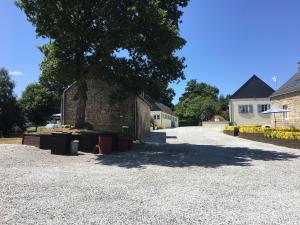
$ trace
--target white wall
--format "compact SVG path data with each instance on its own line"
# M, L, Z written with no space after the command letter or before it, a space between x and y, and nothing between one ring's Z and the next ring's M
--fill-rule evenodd
M261 98L257 99L231 99L229 103L230 119L230 121L237 125L271 125L271 115L269 114L263 114L258 112L258 105L269 104L270 104L270 99L268 98ZM253 112L251 113L239 113L239 105L252 105L253 107Z
M172 126L172 119L175 126L173 127L178 127L179 120L178 117L165 113L161 111L151 111L151 116L153 119L156 114L156 116L159 115L160 117L160 119L155 119L155 122L158 127L165 128L171 128Z

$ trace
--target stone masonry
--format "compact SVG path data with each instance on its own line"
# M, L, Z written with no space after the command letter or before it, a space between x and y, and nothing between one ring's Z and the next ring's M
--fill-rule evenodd
M92 125L95 130L103 132L121 132L121 127L124 125L129 126L130 134L137 138L141 138L146 133L150 131L150 127L149 123L150 119L150 107L146 100L140 96L137 97L133 96L122 101L112 102L111 99L112 90L116 90L115 88L100 80L87 80L88 89L87 93L88 97L86 105L86 122ZM77 105L77 101L74 99L77 89L76 82L64 91L62 103L63 124L75 126L75 118Z
M292 93L281 95L282 96L271 97L271 103L272 107L277 108L282 108L285 104L287 107L291 111L287 113L287 119L284 119L283 114L278 114L276 115L276 119L277 127L287 127L291 126L300 127L300 91L297 91ZM272 114L272 126L276 125L275 124L274 116Z

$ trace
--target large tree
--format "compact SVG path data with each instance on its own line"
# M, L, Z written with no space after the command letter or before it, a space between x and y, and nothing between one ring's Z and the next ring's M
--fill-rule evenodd
M36 132L37 130L38 125L44 125L44 124L51 115L56 112L55 105L55 95L45 87L39 84L29 84L23 93L21 98L19 101L21 107L27 120L34 123L36 127Z
M174 104L172 102L176 94L174 89L172 88L166 88L161 90L163 91L160 94L158 99L157 100L161 103L162 103L167 106L171 108L172 109L174 109Z
M182 97L178 100L183 101L187 99L192 99L198 96L207 97L209 97L216 100L218 98L219 90L218 88L202 82L200 83L199 83L194 79L193 79L189 81L186 86L185 91L182 95Z
M120 89L134 94L138 94L143 91L147 92L151 95L155 91L169 82L184 78L184 59L174 54L185 45L185 40L179 36L179 25L183 7L187 6L188 0L143 0L139 1L125 0L77 0L72 2L65 0L17 0L16 4L25 12L29 21L35 25L38 36L51 39L55 55L59 62L59 76L67 76L77 81L78 87L77 95L78 100L75 126L79 128L83 127L85 123L85 111L87 96L87 87L86 78L95 77L119 85Z
M223 95L218 96L219 94L219 90L218 88L205 83L199 83L195 80L190 80L187 84L185 91L180 98L179 102L176 106L176 112L180 119L180 121L188 121L188 125L196 125L203 121L207 121L211 119L216 115L220 115L228 119L228 102L229 96L224 97Z
M224 119L228 121L229 119L229 105L230 95L223 96L225 95L220 95L218 100L220 105L220 114Z
M39 48L44 55L44 58L41 64L40 63L41 74L39 78L39 84L40 84L54 94L54 100L52 103L55 105L53 107L57 113L60 111L61 95L62 97L63 92L69 85L75 81L72 76L68 76L69 69L66 65L65 67L63 62L60 59L56 57L56 53L58 50L54 44L50 43L44 45ZM64 76L60 75L63 74Z
M0 68L0 135L5 135L3 136L9 135L13 127L14 126L18 126L22 128L23 124L23 117L21 113L21 111L17 103L16 98L13 92L13 90L15 86L14 82L12 81L7 70L3 68Z

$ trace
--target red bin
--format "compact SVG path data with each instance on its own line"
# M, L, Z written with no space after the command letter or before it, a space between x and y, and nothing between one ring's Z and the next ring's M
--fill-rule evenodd
M99 144L98 146L99 150L99 154L111 154L112 152L112 136L108 135L100 135L99 138Z
M129 138L127 137L119 137L118 143L118 147L120 151L124 152L129 150Z

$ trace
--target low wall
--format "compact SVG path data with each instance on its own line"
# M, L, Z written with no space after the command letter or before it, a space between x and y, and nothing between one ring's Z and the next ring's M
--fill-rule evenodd
M224 130L223 132L228 135L234 136L238 136L239 134L239 132L237 131L232 131Z
M229 125L230 124L226 121L227 122L202 122L202 126L204 127L211 128L224 128L224 127Z
M112 135L113 145L112 147L114 151L118 149L118 138L119 134L117 133L95 132L82 132L79 134L71 134L70 138L70 142L72 140L79 140L79 150L85 152L92 153L96 153L96 146L98 143L98 139L99 135L103 134ZM53 148L53 144L58 145L56 139L52 137L54 136L51 134L25 134L23 135L22 144L25 145L34 146L41 149L47 149L49 150Z
M52 135L50 134L25 134L23 135L22 144L25 145L34 146L41 149L51 149L52 145Z
M242 138L250 140L255 141L272 144L280 146L287 147L291 148L300 149L300 141L298 140L279 139L277 138L267 138L261 133L239 133L239 137Z

